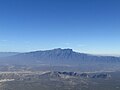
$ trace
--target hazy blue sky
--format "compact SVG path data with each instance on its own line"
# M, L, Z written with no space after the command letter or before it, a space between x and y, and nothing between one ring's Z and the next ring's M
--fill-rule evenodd
M71 48L77 51L82 52L98 54L120 54L120 0L0 0L0 51L21 51L19 52L45 49L60 48Z

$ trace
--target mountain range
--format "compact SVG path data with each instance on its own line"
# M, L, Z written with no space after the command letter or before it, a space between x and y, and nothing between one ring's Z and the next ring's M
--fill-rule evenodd
M95 70L93 69L98 70L98 69L101 70L119 70L120 68L120 57L110 56L101 56L93 55L89 54L81 53L76 52L71 49L64 49L59 48L55 49L42 51L34 51L32 52L20 53L13 55L5 57L1 57L0 60L0 64L4 64L19 65L31 65L48 66L58 66L75 67L79 67L81 69L88 69Z

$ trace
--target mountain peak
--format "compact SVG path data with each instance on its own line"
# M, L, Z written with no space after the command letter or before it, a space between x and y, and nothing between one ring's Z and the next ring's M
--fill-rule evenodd
M52 50L51 51L57 54L64 53L69 54L73 52L73 50L68 48L66 49L57 48Z
M73 51L73 50L69 48L65 49L59 48L53 49L55 51Z

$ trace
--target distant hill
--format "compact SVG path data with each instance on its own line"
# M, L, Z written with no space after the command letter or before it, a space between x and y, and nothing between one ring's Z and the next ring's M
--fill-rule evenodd
M0 52L0 57L3 57L12 56L20 53L17 52Z
M42 66L40 65L49 66L47 65L55 66L59 66L76 67L80 67L80 69L84 69L99 70L97 69L104 70L116 70L120 69L120 57L108 56L97 56L88 54L80 53L76 52L71 49L63 49L59 48L57 49L41 51L37 51L25 53L22 53L15 55L4 58L1 58L0 61L2 65L2 63L5 64L10 64L27 65L38 65Z

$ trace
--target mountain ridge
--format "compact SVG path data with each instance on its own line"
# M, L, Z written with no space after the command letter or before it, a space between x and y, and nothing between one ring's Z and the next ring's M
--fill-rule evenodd
M17 57L19 57L19 59L22 59L22 57L30 58L29 57L32 59L32 58L35 59L35 58L40 59L53 59L60 60L58 59L67 60L86 60L86 58L88 62L89 60L93 61L97 58L98 61L102 61L104 58L105 62L106 60L111 61L113 59L117 60L118 58L118 62L120 58L119 57L111 56L100 56L89 54L82 53L76 52L71 49L67 48L69 49L64 49L58 48L56 49L48 50L40 51L36 51L24 53L19 53L15 55L10 56L7 58L11 58L12 56L12 58ZM92 58L92 59L89 58L93 57Z

